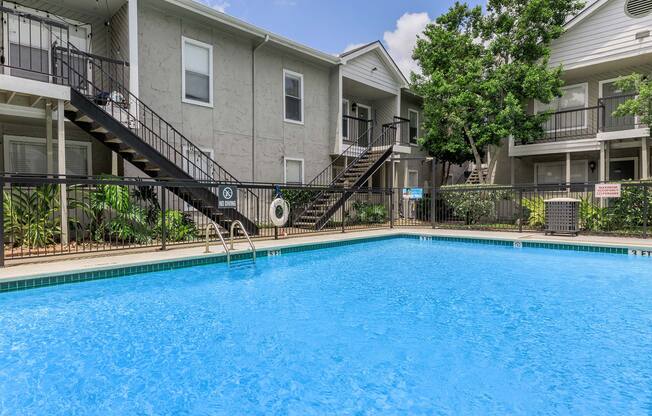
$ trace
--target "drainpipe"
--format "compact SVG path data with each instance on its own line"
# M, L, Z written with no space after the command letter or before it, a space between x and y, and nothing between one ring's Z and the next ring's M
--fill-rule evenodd
M265 35L264 39L259 43L253 47L252 52L252 104L251 108L252 114L252 137L251 148L252 152L251 156L252 164L252 178L251 182L255 182L255 146L256 130L255 93L255 76L256 62L255 60L256 54L255 54L258 49L266 44L270 39L269 35Z

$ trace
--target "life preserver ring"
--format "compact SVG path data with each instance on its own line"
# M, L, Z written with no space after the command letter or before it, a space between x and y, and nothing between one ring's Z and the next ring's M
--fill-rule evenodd
M269 215L273 224L277 227L284 227L288 220L290 208L288 202L281 198L275 198L270 205ZM279 217L279 208L281 209Z

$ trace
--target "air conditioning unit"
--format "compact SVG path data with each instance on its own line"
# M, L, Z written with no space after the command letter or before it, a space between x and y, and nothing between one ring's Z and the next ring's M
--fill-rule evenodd
M564 234L577 235L579 232L580 200L572 198L554 198L545 201L545 234Z

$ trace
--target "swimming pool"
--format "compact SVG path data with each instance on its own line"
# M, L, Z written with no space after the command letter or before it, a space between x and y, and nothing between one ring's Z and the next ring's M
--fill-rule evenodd
M613 255L396 238L258 259L256 266L248 262L210 265L0 294L0 414L119 414L366 414L648 414L652 409L652 259Z

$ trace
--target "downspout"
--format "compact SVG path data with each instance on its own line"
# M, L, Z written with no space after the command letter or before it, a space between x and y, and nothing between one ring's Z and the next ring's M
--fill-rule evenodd
M253 47L252 52L252 104L251 108L252 114L252 121L251 146L252 154L251 152L252 168L252 182L255 182L255 147L256 131L256 127L255 96L256 98L255 89L255 77L256 63L255 59L257 50L268 42L270 39L269 35L265 35L264 39L259 43Z

